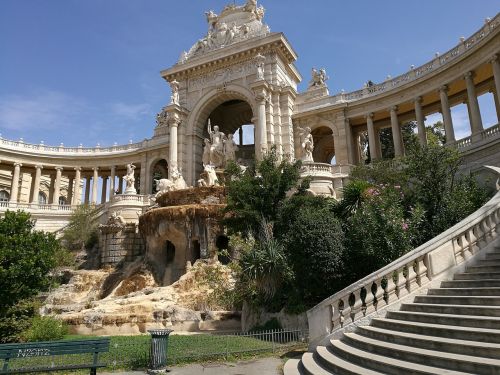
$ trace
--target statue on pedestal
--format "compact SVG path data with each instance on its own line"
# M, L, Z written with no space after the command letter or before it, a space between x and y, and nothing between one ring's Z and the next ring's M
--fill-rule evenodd
M312 69L311 75L312 75L308 88L318 87L325 86L326 82L329 78L326 74L326 69L322 68L318 71L317 69L313 68Z
M124 194L137 194L137 192L134 185L135 184L135 180L134 171L136 167L131 163L127 165L127 173L124 177L124 179L126 183L126 188Z
M314 145L313 136L312 136L310 127L306 127L304 128L298 128L301 139L301 143L302 153L301 160L307 162L313 162L313 156L312 154L314 149Z
M226 136L223 132L219 131L219 126L215 125L212 130L210 119L208 121L208 133L210 137L210 153L209 164L216 168L224 166L224 141L226 140Z
M171 93L171 104L179 105L179 82L175 80L174 79L171 83L170 81Z

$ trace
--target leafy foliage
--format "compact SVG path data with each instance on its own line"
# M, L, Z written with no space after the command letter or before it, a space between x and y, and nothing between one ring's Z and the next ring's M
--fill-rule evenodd
M47 316L43 317L37 316L32 319L30 328L24 332L22 336L24 340L29 342L42 341L49 341L62 340L64 336L68 334L68 328L66 324L60 320Z
M291 189L304 189L299 183L301 162L298 161L292 164L286 159L279 161L274 146L257 165L255 170L250 168L244 173L232 170L228 180L228 194L226 212L230 213L224 221L231 234L251 232L256 237L259 233L262 219L273 222L281 204Z
M70 219L68 224L63 233L62 240L66 247L67 247L71 250L80 250L92 248L97 241L97 221L95 220L96 208L89 205L79 205L74 211Z

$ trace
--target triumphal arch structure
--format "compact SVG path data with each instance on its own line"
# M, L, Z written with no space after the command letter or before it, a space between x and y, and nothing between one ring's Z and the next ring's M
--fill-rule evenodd
M449 51L438 54L421 66L411 66L407 72L377 83L368 81L358 90L330 95L328 87L329 78L326 70L313 68L307 78L308 89L298 93L298 85L303 79L294 64L298 56L283 33L271 31L265 21L265 8L255 0L240 5L230 4L220 11L209 10L204 14L207 33L181 54L176 64L160 72L171 88L171 95L152 123L152 137L137 143L96 147L32 144L19 140L0 139L0 210L21 208L32 212L41 229L56 230L63 226L75 206L80 203L99 204L104 220L117 211L128 222L137 221L138 214L149 207L158 187L153 180L170 179L167 188L211 184L210 173L219 173L231 159L244 168L262 157L273 146L281 159L303 159L302 175L312 177L311 193L338 197L352 165L382 158L380 133L389 128L395 156L405 155L405 147L400 127L406 122L415 121L420 144L426 144L425 116L438 112L442 114L447 146L459 148L473 170L484 164L500 165L499 141L500 132L498 123L487 128L483 123L478 99L479 95L491 95L499 118L500 64L500 16L488 18L475 34L462 38ZM469 116L470 136L456 140L451 107L466 104ZM42 202L40 192L47 196Z

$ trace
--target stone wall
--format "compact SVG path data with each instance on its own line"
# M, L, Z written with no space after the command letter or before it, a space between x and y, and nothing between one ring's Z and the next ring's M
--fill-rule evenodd
M101 266L115 265L122 261L132 261L136 258L144 253L144 243L137 229L137 225L132 223L133 224L118 225L114 224L110 225L101 225L99 228L99 257L101 262Z

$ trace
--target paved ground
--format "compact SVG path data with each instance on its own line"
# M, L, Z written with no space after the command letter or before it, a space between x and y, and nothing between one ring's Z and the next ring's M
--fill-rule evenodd
M169 375L281 375L282 361L278 358L263 358L254 360L231 363L215 363L195 364L178 367L174 367L170 368ZM132 371L134 372L125 372L103 373L100 375L115 375L119 374L124 375L144 375L144 372Z

